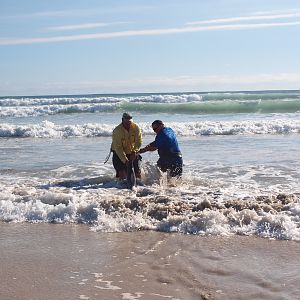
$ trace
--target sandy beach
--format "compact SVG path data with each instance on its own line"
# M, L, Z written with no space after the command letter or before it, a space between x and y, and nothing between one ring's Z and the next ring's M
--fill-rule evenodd
M300 250L300 243L291 241L282 241L242 236L221 237L217 236L195 236L154 232L108 233L91 232L86 225L30 224L9 224L1 223L0 228L1 232L0 241L0 300L17 299L148 299L295 299L300 299L300 263L298 257Z

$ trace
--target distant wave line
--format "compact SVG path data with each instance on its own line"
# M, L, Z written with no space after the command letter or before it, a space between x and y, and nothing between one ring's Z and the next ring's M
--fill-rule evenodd
M124 101L124 102L141 103L176 103L216 101L242 101L261 100L265 101L270 100L291 100L296 99L300 100L300 91L278 91L274 92L268 91L266 92L263 91L259 92L227 92L195 93L153 94L130 94L110 95L106 95L58 96L44 96L40 97L36 96L28 97L0 97L0 106L27 106L50 105L58 104L65 105L74 104L97 103L101 104L106 103L118 103Z
M262 100L263 99L253 100L238 100L201 101L171 102L167 103L163 102L143 102L138 99L136 102L125 101L102 103L84 103L62 104L49 104L33 106L2 106L0 113L0 117L19 117L36 116L62 114L87 113L98 113L126 111L146 113L167 113L190 114L216 114L239 113L294 113L300 111L300 99Z

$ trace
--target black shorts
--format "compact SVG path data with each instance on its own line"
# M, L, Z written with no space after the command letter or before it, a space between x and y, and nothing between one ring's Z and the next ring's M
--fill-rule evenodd
M112 159L113 165L116 171L116 176L118 179L120 171L126 171L127 173L127 168L126 164L121 161L117 154L113 151L113 155ZM134 169L136 177L139 178L141 177L140 162L142 158L139 154L136 159L133 162ZM131 155L127 155L128 160L129 158L129 156Z
M161 158L157 161L157 164L159 168L160 168L162 172L167 172L165 171L170 170L170 176L173 177L180 177L182 174L183 168L183 162L181 157L178 157L173 160L165 160Z

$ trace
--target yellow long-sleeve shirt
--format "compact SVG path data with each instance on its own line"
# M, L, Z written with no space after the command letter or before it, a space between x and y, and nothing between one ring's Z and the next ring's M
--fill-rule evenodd
M142 144L142 136L141 131L138 125L132 122L129 131L127 131L124 127L122 123L117 126L113 131L112 140L112 150L115 151L118 156L123 163L124 163L128 160L125 154L129 154L133 152L137 152L140 148Z

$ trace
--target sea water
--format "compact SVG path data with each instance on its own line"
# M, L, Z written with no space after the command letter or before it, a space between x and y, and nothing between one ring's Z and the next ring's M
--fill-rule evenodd
M300 91L263 91L255 92L98 95L14 97L0 97L0 222L11 222L84 223L94 231L111 232L150 230L204 235L208 234L221 235L241 234L280 239L300 240ZM144 146L155 139L151 124L157 118L175 130L184 159L184 171L181 179L171 181L157 169L156 164L158 157L156 152L142 154L142 182L134 191L126 190L116 179L111 159L104 165L105 159L109 153L113 128L119 124L124 111L132 112L134 121L142 128Z

